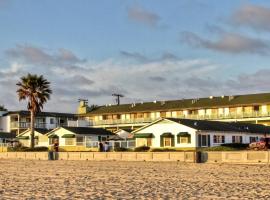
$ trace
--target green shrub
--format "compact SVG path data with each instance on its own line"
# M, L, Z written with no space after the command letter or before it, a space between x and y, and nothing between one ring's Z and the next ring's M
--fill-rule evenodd
M23 147L10 147L9 146L8 151L15 152L44 152L48 151L48 147L36 147L32 148L26 147L21 146Z
M240 149L246 149L249 145L250 144L236 143L231 143L227 144L223 144L220 146L229 147Z
M132 150L127 148L121 147L117 147L113 149L115 150L113 151L120 152L132 151Z
M133 150L136 152L146 152L150 150L150 147L146 146L139 146L141 147L137 147Z
M155 148L150 150L152 151L150 152L169 152L182 151L180 150L174 149L172 148Z

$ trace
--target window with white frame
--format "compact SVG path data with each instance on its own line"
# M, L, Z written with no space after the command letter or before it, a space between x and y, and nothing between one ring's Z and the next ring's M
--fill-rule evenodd
M214 135L213 138L213 143L225 143L225 136L223 135Z
M74 138L65 138L65 145L74 145L74 141L75 142Z
M82 136L77 136L76 139L76 144L79 146L83 146L84 142L84 137Z
M258 141L258 137L250 137L249 140L250 138L250 143Z
M242 143L242 136L232 136L232 143Z

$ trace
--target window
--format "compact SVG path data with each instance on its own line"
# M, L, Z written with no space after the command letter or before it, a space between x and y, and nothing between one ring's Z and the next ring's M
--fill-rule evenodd
M76 139L76 144L79 146L83 146L84 142L84 137L82 136L77 136Z
M38 137L34 139L35 146L36 144L37 146L39 141Z
M254 106L254 111L257 112L259 111L259 106L257 105L258 106Z
M165 137L163 140L165 148L166 147L170 147L171 145L171 138L169 137Z
M213 143L225 143L225 136L223 135L214 135L213 139Z
M143 113L137 113L137 118L143 118L144 117Z
M250 143L258 141L258 137L250 137Z
M50 118L50 124L54 124L54 118Z
M152 138L147 138L147 146L152 146Z
M242 143L242 136L232 136L232 143Z
M180 143L188 143L188 137L180 137Z
M166 112L160 112L160 117L165 118L166 116Z
M74 138L65 138L65 145L74 145Z

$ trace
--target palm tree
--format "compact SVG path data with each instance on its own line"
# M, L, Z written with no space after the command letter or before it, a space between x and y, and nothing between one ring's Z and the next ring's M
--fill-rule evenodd
M16 84L18 87L17 92L19 99L19 101L23 100L27 100L28 101L28 105L27 107L31 114L31 122L30 127L31 133L30 140L31 138L31 143L30 147L34 149L34 130L35 118L38 112L39 112L43 109L43 105L50 99L50 94L52 94L52 90L50 88L50 82L47 81L42 75L40 76L33 74L29 74L26 76L21 77L20 81Z
M5 105L0 105L0 111L7 111L7 109L3 106Z

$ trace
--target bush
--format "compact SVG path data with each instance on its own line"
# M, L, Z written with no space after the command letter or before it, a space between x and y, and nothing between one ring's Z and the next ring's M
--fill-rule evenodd
M21 146L23 147L10 147L9 146L8 151L15 152L44 152L48 151L48 147L36 147L32 148L26 147Z
M181 150L174 149L170 148L155 148L150 150L153 152L168 152L181 151Z
M223 144L220 146L235 148L240 149L244 149L248 148L249 144L235 143L230 143L228 144Z
M113 151L119 152L123 152L130 151L132 150L127 148L121 147L117 147L113 149L115 150Z
M146 146L139 146L141 147L137 147L133 150L136 152L146 152L150 150L150 147Z

